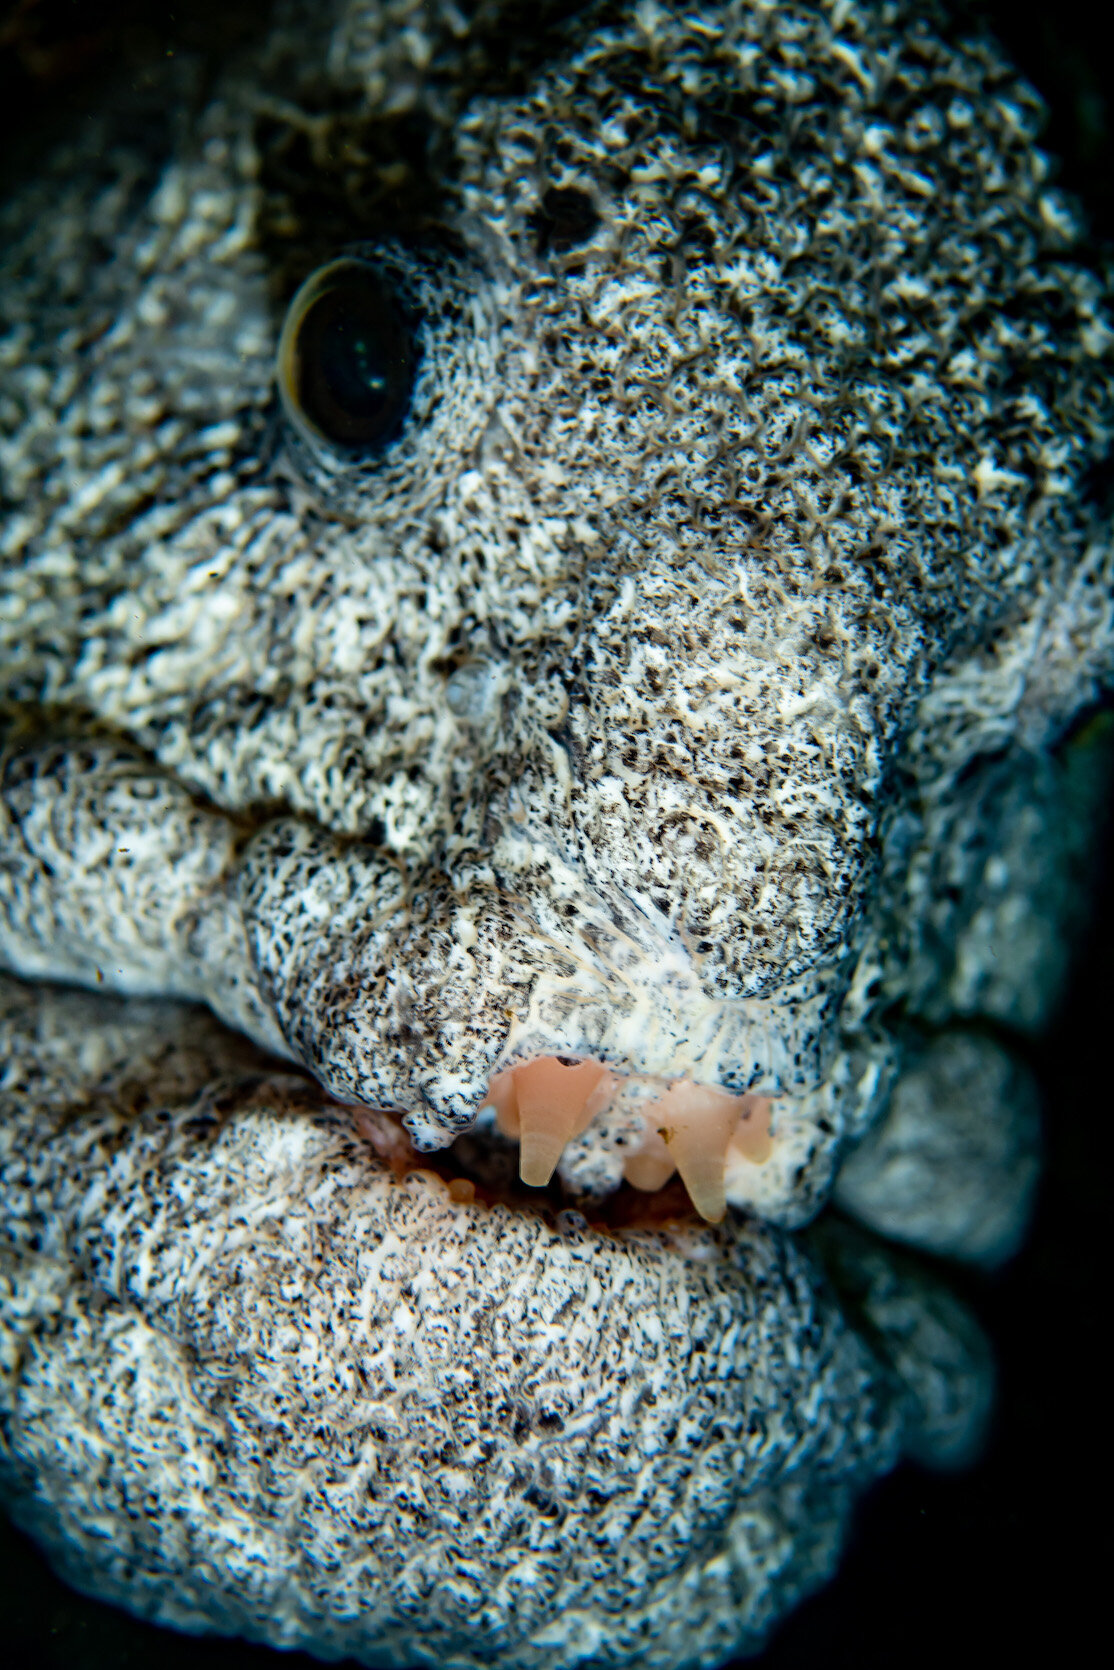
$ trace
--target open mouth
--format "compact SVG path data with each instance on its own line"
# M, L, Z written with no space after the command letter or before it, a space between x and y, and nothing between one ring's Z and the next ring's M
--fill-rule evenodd
M755 1095L736 1096L682 1079L656 1085L620 1077L595 1060L542 1056L507 1068L493 1078L484 1105L493 1107L499 1131L519 1143L521 1181L535 1187L547 1184L570 1145L587 1136L593 1126L607 1136L610 1152L621 1160L621 1179L639 1192L661 1191L677 1174L698 1214L710 1223L722 1220L733 1176L741 1166L763 1164L771 1152L769 1098Z
M487 1193L507 1198L514 1150L517 1146L517 1179L531 1190L546 1189L569 1150L580 1144L568 1171L582 1186L571 1191L575 1200L627 1223L690 1207L711 1224L722 1220L735 1176L741 1167L763 1164L771 1152L770 1098L752 1094L736 1096L682 1079L666 1082L620 1075L594 1059L545 1055L514 1063L494 1075L481 1106L477 1129L456 1139L445 1160L464 1166L465 1175L451 1174L450 1192L463 1201L478 1182ZM416 1169L423 1163L401 1123L382 1110L361 1110L355 1116L358 1126L395 1171ZM638 1195L661 1196L660 1201L637 1203ZM487 1108L495 1118L482 1119Z
M601 898L575 868L546 853L547 874L561 890L561 917L540 884L528 899L535 921L516 904L514 962L508 973L500 896L485 913L460 909L453 891L431 887L421 915L400 894L390 855L289 819L270 822L246 841L236 825L131 750L107 741L62 738L17 744L3 758L3 805L21 837L9 860L11 903L5 953L18 972L139 995L196 997L262 1048L301 1062L329 1095L356 1108L402 1110L399 1142L427 1155L468 1138L471 1153L516 1148L518 1181L531 1190L557 1182L571 1200L596 1206L620 1188L650 1196L677 1178L700 1217L716 1224L730 1205L810 1216L836 1139L808 1098L764 1086L791 1077L792 1021L808 1043L820 1005L710 997L696 962L669 927L621 897ZM800 1167L820 1153L817 1185L802 1189Z

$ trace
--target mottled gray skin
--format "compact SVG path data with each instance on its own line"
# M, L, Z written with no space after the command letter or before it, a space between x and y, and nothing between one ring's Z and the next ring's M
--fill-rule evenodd
M1039 1175L1039 1112L1035 1085L1020 1063L990 1038L951 1030L935 1037L919 1059L910 1060L895 1086L885 1115L844 1161L836 1181L835 1197L840 1206L881 1234L946 1257L995 1264L1015 1252L1025 1230Z
M959 1454L977 1428L984 1397L965 1325L912 1282L870 1337L921 1341L881 1370L773 1225L799 1225L816 1213L842 1156L873 1125L843 1195L870 1221L917 1244L992 1260L1016 1244L1030 1193L1031 1134L1015 1113L1018 1068L934 1118L922 1095L930 1038L1038 1028L1055 999L1084 837L1060 834L1069 763L1052 755L1114 661L1110 530L1088 484L1114 441L1112 328L1069 210L1047 183L1034 100L992 48L915 6L740 4L673 14L652 4L569 12L560 29L406 1L279 7L272 29L204 87L176 60L147 107L119 89L4 209L0 220L1 633L9 748L0 763L0 958L14 972L123 993L14 999L10 1050L25 1060L3 1234L15 1237L20 1287L3 1309L21 1435L6 1464L20 1511L78 1580L191 1624L408 1661L715 1663L830 1569L849 1495L905 1442L924 1453ZM449 1206L432 1185L395 1183L319 1099L301 1119L268 1087L221 1125L217 1164L189 1121L224 1045L146 999L194 999L339 1098L402 1110L421 1148L441 1149L472 1122L490 1073L517 1054L589 1052L629 1071L776 1095L773 1154L731 1198L760 1216L652 1244L595 1234L592 1270L541 1216ZM730 1328L728 1312L769 1319L734 1346L694 1452L670 1476L672 1536L599 1504L599 1535L610 1553L568 1555L568 1582L515 1599L514 1560L590 1549L595 1499L575 1494L588 1461L562 1462L555 1518L514 1517L505 1478L467 1463L460 1592L444 1576L452 1538L404 1518L440 1501L418 1399L393 1486L366 1505L361 1457L384 1440L360 1400L376 1392L402 1284L457 1258L456 1223L477 1238L475 1302L507 1335L462 1334L435 1308L441 1356L407 1357L426 1389L468 1375L479 1404L462 1421L473 1445L519 1340L524 1364L548 1353L588 1403L599 1351L640 1375L642 1346L632 1330L656 1310L675 1351L656 1420L671 1426L705 1372L686 1339ZM421 316L412 414L397 443L354 468L306 445L280 418L272 378L283 312L300 281L346 247L375 258ZM308 1431L283 1330L305 1327L304 1259L319 1258L329 1310L305 1373L319 1372L339 1413ZM404 1230L381 1309L351 1331L360 1232L348 1194L366 1189L370 1240ZM519 1273L550 1266L590 1329L537 1343ZM804 1422L772 1461L733 1399L767 1378L778 1421ZM309 1252L226 1227L272 1197L304 1224ZM252 1318L241 1432L226 1244ZM568 1152L567 1187L618 1174L603 1128ZM115 1264L82 1240L116 1186L130 1226ZM114 1563L145 1466L151 1523L179 1529ZM170 1122L128 1121L114 1108L123 1063ZM137 1364L126 1417L145 1435L134 1457L112 1414L120 1349ZM53 1137L57 1099L97 1093L112 1139L77 1116ZM74 1430L102 1456L114 1507L98 1497L100 1474L66 1458ZM19 1243L18 1189L55 1204ZM174 1090L151 1063L152 1036L177 1037ZM68 1424L60 1387L80 1383L91 1412ZM676 1505L706 1475L720 1481L688 1518ZM600 1478L625 1477L619 1441L599 1451ZM597 1311L595 1261L622 1296ZM862 1273L880 1257L860 1249L840 1258ZM284 1298L271 1256L294 1259Z

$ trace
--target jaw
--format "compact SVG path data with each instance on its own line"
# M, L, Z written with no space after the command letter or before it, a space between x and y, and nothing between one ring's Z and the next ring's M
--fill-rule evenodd
M776 1617L832 1569L853 1495L896 1458L913 1400L844 1318L806 1243L747 1216L702 1225L678 1193L621 1191L588 1220L549 1191L499 1191L494 1144L467 1177L447 1150L430 1160L409 1149L403 1130L372 1111L341 1108L194 1009L0 982L0 1022L14 1085L0 1127L6 1260L0 1326L15 1346L0 1356L0 1397L14 1470L3 1482L15 1513L76 1582L164 1622L403 1662L449 1652L460 1665L574 1666L618 1619L631 1633L616 1663L668 1665L753 1649ZM900 1314L902 1366L947 1332L948 1442L970 1442L986 1413L986 1356L946 1309L851 1247L857 1307L869 1309L874 1285Z

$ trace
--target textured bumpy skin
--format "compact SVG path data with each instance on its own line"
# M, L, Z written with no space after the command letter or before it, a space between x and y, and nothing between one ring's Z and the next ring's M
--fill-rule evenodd
M168 1624L230 1631L383 1665L712 1665L757 1642L790 1602L830 1570L852 1496L907 1444L940 1460L960 1458L982 1427L988 1382L985 1348L949 1296L838 1237L821 1251L874 1344L849 1327L815 1256L783 1231L743 1218L715 1232L693 1222L601 1235L579 1216L458 1203L432 1172L394 1177L361 1138L349 1115L194 1011L4 983L0 996L8 1051L0 1140L5 1235L0 1264L0 1479L15 1511L75 1581Z
M1061 745L1114 660L1108 480L1114 412L1109 296L1034 143L1040 108L987 41L957 37L944 12L912 4L520 5L288 0L230 63L167 62L142 91L115 88L0 209L1 656L0 961L18 976L101 988L101 997L12 998L9 1049L21 1067L0 1227L12 1245L9 1477L22 1514L74 1574L158 1615L337 1650L483 1661L499 1629L511 1662L710 1663L748 1641L830 1564L849 1495L905 1441L923 1454L960 1454L985 1395L963 1321L856 1242L825 1252L850 1317L886 1287L866 1334L905 1342L882 1373L778 1229L811 1219L855 1141L840 1198L869 1224L923 1247L990 1262L1017 1244L1036 1163L1025 1076L987 1029L1035 1030L1056 997L1094 806L1078 788L1110 746L1094 728ZM440 1184L395 1182L319 1097L254 1067L212 1132L202 1116L229 1048L171 1003L191 999L346 1102L400 1109L419 1149L442 1150L471 1124L492 1071L532 1054L591 1055L637 1080L679 1077L773 1097L771 1157L733 1170L729 1198L758 1216L685 1241L558 1231L528 1211L448 1205ZM418 368L408 420L378 459L354 466L312 446L282 418L272 375L285 308L306 276L347 250L374 262L414 322ZM572 1363L564 1321L536 1330L518 1282L526 1259L538 1290L592 1320L568 1375L574 1404L594 1408L596 1356L642 1387L645 1317L660 1315L665 1382L595 1454L597 1496L582 1492L571 1406L526 1439L536 1500L507 1447L440 1455L416 1398L397 1470L377 1422L390 1362L436 1396L450 1445L459 1374L470 1443L525 1364ZM641 1512L623 1445L663 1423L636 1475L651 1494L699 1387L728 1314L748 1318L700 1415L709 1458L675 1461L667 1541ZM560 1173L571 1194L600 1194L622 1171L622 1119L601 1120L569 1146ZM442 1268L479 1285L474 1327L424 1306ZM749 1385L801 1433L769 1461ZM381 1303L358 1260L393 1237ZM133 1549L135 1501L166 1540ZM116 1106L128 1056L142 1119ZM438 1527L460 1501L466 1552ZM113 1437L131 1421L146 1435L134 1458ZM149 1506L131 1464L162 1481ZM545 1562L569 1547L566 1587Z

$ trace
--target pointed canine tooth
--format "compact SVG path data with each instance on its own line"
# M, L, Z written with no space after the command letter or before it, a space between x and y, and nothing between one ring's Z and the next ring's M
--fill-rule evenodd
M547 1122L535 1129L524 1127L521 1136L519 1174L522 1182L533 1187L543 1187L550 1181L570 1136L554 1128Z
M530 1186L543 1186L549 1181L567 1143L582 1133L615 1092L617 1081L599 1062L585 1058L570 1066L551 1055L513 1066L520 1151L520 1177Z
M628 1156L623 1166L623 1177L636 1189L646 1192L653 1192L662 1189L678 1168L658 1131L648 1126L640 1147Z
M659 1131L698 1213L709 1222L720 1222L726 1211L724 1172L728 1145L740 1119L742 1099L712 1087L677 1079L647 1113L655 1128Z

